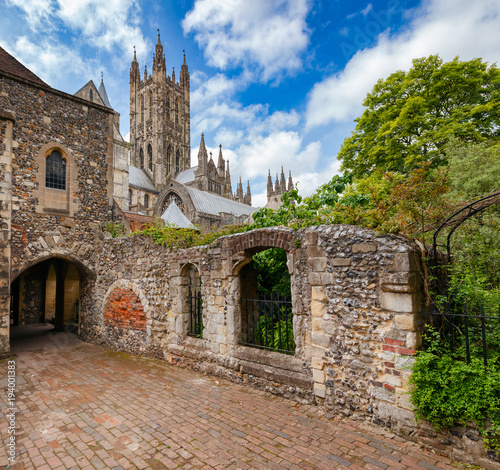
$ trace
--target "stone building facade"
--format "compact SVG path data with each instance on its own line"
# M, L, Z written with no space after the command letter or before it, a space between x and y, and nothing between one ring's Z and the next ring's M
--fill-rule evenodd
M3 257L1 271L8 274L0 279L2 351L8 351L8 333L10 324L44 322L46 312L53 311L55 323L62 327L65 320L77 323L80 295L85 289L85 268L80 264L68 263L64 250L66 245L76 246L82 257L91 250L102 224L109 220L113 201L114 112L106 107L51 88L0 47L0 153L2 186L0 196ZM79 287L75 293L75 281Z

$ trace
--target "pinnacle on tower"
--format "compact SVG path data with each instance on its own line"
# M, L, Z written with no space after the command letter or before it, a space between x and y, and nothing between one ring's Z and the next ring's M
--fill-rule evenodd
M189 80L189 76L188 67L186 63L186 60L185 51L184 49L183 63L181 67L181 69L180 82L181 86L185 86L189 87L190 82Z
M267 191L268 203L270 198L273 191L273 185L270 170L269 168L268 172Z
M144 80L146 83L147 79L147 65L145 65L144 74Z
M251 205L251 193L249 181L248 179L247 185L247 189L246 193L244 197L244 203L248 205Z
M282 194L286 192L286 182L283 167L282 165L281 170L280 185L280 189Z
M225 182L226 188L225 188L227 194L232 196L232 190L229 165L229 160L227 160L226 163L227 167L226 172Z
M155 53L153 57L153 72L154 72L160 68L166 69L165 68L165 58L163 52L163 47L161 43L160 37L160 33L159 29L157 29L158 33L158 39L157 43L155 47Z
M280 189L279 181L278 177L278 173L276 173L275 190L277 193Z
M244 199L242 182L241 179L241 175L239 181L237 188L236 198L239 202L243 202Z
M291 169L289 172L288 185L288 191L291 191L293 188L293 182L291 173Z
M135 81L139 81L140 79L139 65L138 64L136 54L136 49L134 45L134 57L131 65L130 74L130 82Z
M208 165L208 156L206 147L204 139L204 135L202 132L198 155L198 168L196 172L197 175L202 175L206 174L206 170Z
M225 168L225 162L222 153L222 146L220 143L219 148L219 155L217 167L221 176L223 176Z

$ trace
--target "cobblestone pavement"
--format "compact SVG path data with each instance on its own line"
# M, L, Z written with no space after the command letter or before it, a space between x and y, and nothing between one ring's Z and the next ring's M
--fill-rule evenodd
M404 469L423 470L456 468L448 458L422 450L419 446L392 435L374 425L332 420L316 407L301 405L242 385L234 384L169 365L164 362L112 352L98 346L87 344L68 334L50 332L43 340L33 338L22 348L17 348L16 366L17 380L17 449L20 454L11 469L57 470L62 469L258 469L356 469L387 470ZM7 361L2 361L0 365L3 411L6 407ZM1 414L0 430L3 443L8 441L6 416ZM7 465L6 449L1 446L0 465Z

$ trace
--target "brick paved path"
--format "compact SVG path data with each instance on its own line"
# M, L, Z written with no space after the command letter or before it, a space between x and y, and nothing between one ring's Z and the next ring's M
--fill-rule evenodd
M394 436L373 425L350 422L339 422L329 418L316 407L305 406L261 392L247 386L240 386L171 366L163 362L110 352L98 346L86 344L69 335L49 333L44 342L30 341L31 350L19 351L16 361L18 384L17 444L20 454L11 468L44 470L75 469L193 469L359 469L384 470L407 469L422 470L455 468L449 459L422 450L416 445ZM0 429L3 443L8 439L6 418L1 414ZM6 377L7 363L3 360L0 365L1 378ZM0 465L6 464L5 448L0 449ZM6 394L4 382L1 390L4 410Z

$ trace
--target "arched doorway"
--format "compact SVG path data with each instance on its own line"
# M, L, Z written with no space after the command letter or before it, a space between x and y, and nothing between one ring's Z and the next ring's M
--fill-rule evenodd
M19 274L11 284L11 302L10 321L11 327L48 323L57 330L62 331L67 330L77 332L79 323L81 283L82 274L77 265L67 260L59 258L51 258L33 265Z

